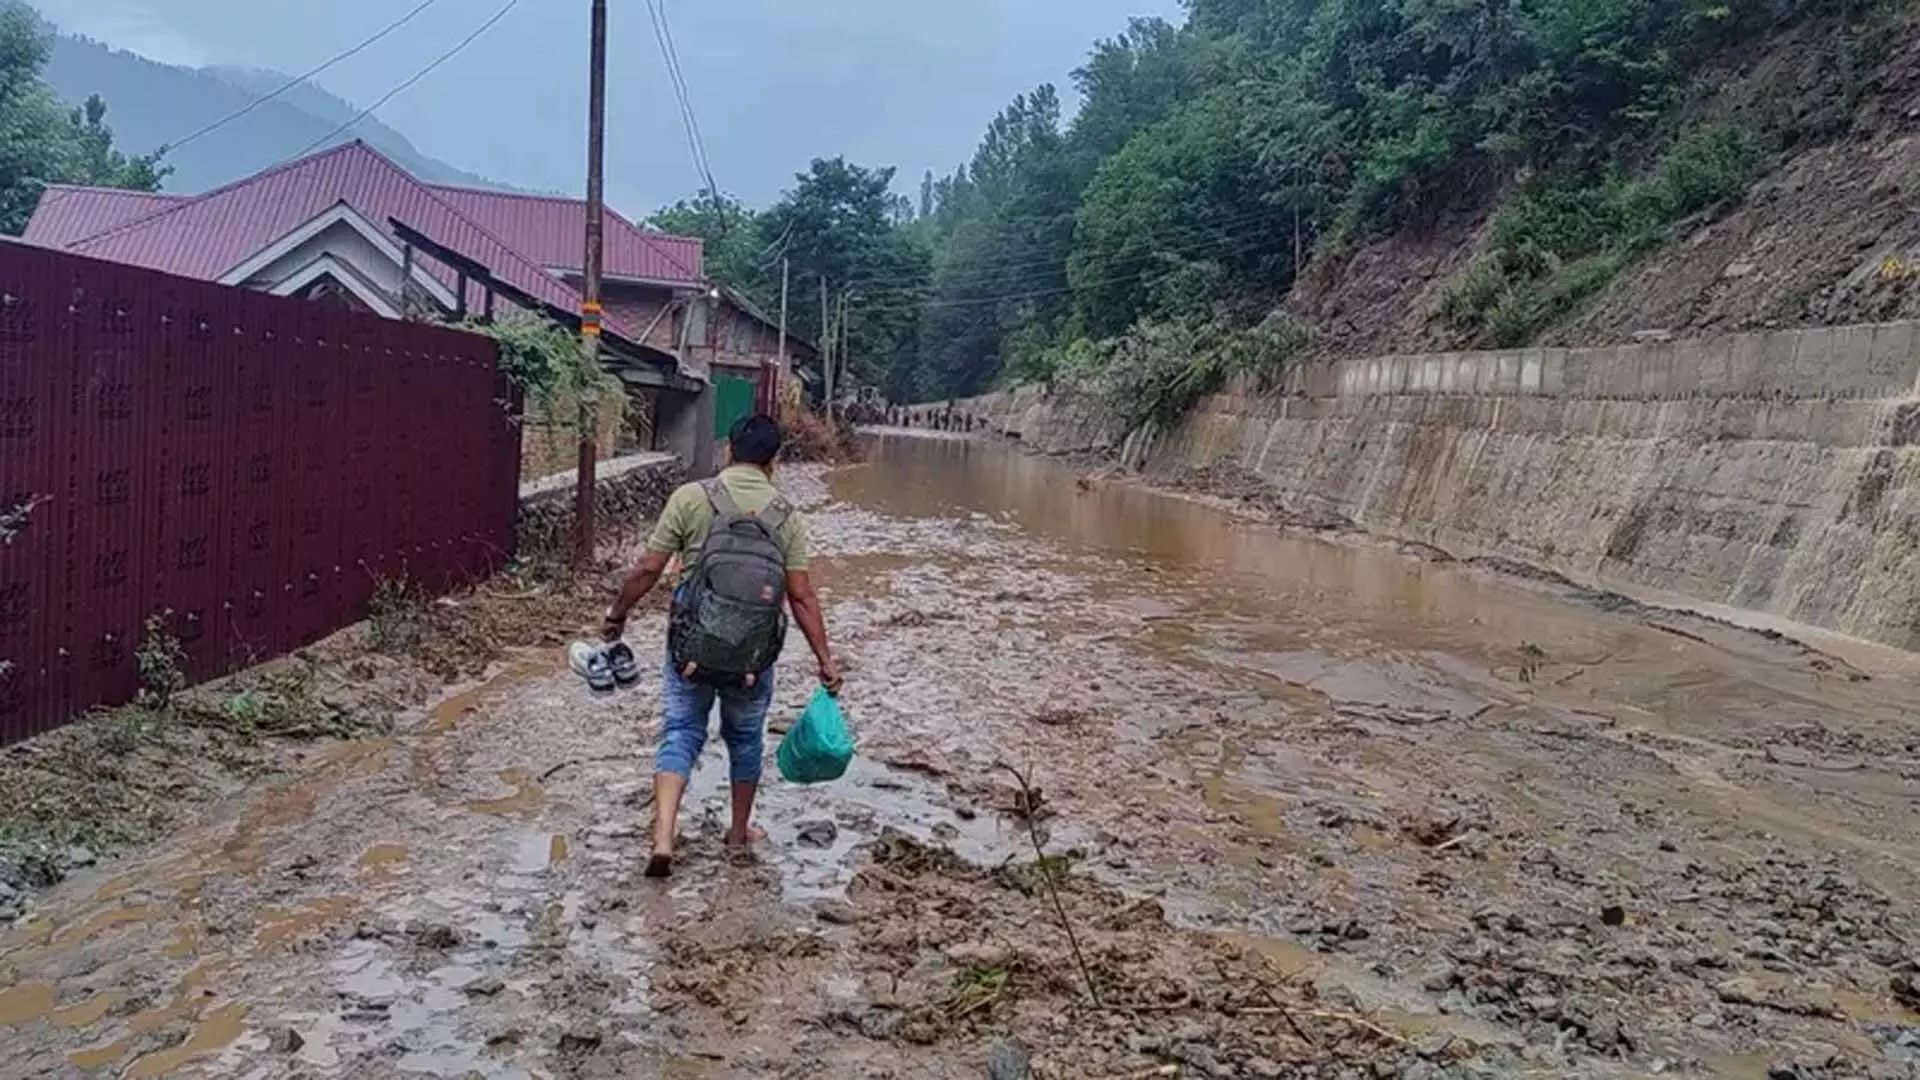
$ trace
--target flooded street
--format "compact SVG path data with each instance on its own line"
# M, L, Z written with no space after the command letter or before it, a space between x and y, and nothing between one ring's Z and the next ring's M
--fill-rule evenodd
M712 744L689 791L685 854L670 884L643 881L657 682L614 696L592 697L556 651L529 651L396 738L349 744L163 846L66 883L0 945L0 1077L980 1077L1017 1039L1037 1076L1920 1076L1920 746L1914 681L1886 655L1837 657L1783 640L1379 545L1299 536L986 443L885 435L865 465L785 481L812 510L816 566L862 752L847 780L803 790L771 778L760 806L771 840L758 863L724 858L725 756ZM792 718L812 688L797 635L784 660L775 719ZM635 648L658 657L664 630L659 612L635 618Z

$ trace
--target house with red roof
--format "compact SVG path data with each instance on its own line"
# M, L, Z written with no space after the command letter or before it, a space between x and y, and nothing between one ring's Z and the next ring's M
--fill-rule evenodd
M293 161L201 195L185 196L63 186L47 188L21 240L29 244L208 281L342 305L392 318L456 319L530 309L577 329L580 320L585 207L582 200L433 185L420 180L365 143L355 141ZM714 437L742 406L771 400L772 373L780 358L779 329L768 317L704 275L701 241L648 230L610 209L604 224L603 357L631 390L655 446L672 446L698 471L710 464ZM788 355L804 360L813 354L805 343L789 342Z

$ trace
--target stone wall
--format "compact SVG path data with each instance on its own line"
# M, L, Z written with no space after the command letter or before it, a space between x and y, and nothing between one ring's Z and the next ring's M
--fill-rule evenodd
M1172 432L1117 433L1083 400L1030 388L964 401L959 407L993 428L1047 451L1110 449L1152 473L1228 463L1259 475L1302 508L1338 511L1374 531L1470 554L1503 554L1593 582L1640 586L1765 613L1907 648L1920 648L1920 343L1914 324L1900 323L1589 349L1549 349L1376 358L1298 370L1281 393L1213 395Z
M576 406L569 400L549 408L530 405L521 423L521 482L526 484L575 468L579 451L578 425L575 416ZM598 455L603 461L618 455L626 423L623 409L606 408L598 411L596 438Z
M642 453L600 462L597 471L596 533L599 544L636 543L641 532L655 519L671 493L685 478L679 457L662 453ZM562 557L571 551L574 522L574 472L564 472L522 486L518 532L519 557L526 562Z

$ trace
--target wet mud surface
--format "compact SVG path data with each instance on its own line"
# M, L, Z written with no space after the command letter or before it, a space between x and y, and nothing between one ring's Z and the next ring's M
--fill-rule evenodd
M1292 537L1135 487L1081 483L1062 466L967 441L890 438L865 466L789 481L814 507L817 565L863 755L843 782L808 789L770 781L760 813L771 839L756 862L724 856L725 763L716 739L690 789L680 870L666 885L642 880L656 686L594 698L551 648L527 649L399 737L333 745L314 769L247 797L166 844L67 881L0 942L0 1077L957 1077L1346 1076L1919 1077L1920 735L1908 676L1838 677L1823 654L1740 632L1688 633L1391 550ZM811 687L797 639L778 689L775 719L794 716ZM636 620L635 647L658 654L659 615Z

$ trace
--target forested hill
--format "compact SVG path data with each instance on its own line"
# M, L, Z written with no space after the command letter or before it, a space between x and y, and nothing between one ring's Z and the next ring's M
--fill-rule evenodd
M95 94L107 101L117 144L136 153L149 153L236 113L291 81L279 72L226 68L196 69L163 64L83 38L54 34L50 39L50 55L42 76L60 98L76 104ZM406 137L371 117L355 122L362 110L316 87L302 84L163 155L171 170L165 189L193 194L240 179L312 149L354 138L362 138L416 175L435 182L479 186L500 186L420 152Z
M915 400L965 394L1011 378L1096 373L1127 389L1141 416L1172 410L1232 372L1266 372L1302 353L1510 344L1581 333L1620 334L1646 305L1619 301L1676 246L1742 206L1757 182L1815 154L1867 148L1910 123L1888 97L1904 92L1911 3L1885 0L1192 0L1186 26L1145 19L1095 45L1073 79L1085 103L1069 118L1051 85L1016 97L990 125L970 163L903 200L891 173L827 158L763 214L715 199L666 211L659 223L709 236L709 265L767 299L778 299L778 253L790 259L797 322L809 337L845 312L853 375ZM1794 283L1728 308L1706 326L1839 314L1795 307ZM1802 260L1763 259L1755 279L1800 273ZM1668 329L1685 330L1696 312L1677 310Z

